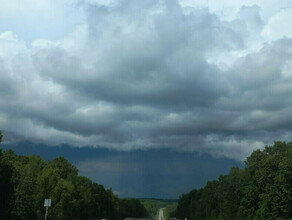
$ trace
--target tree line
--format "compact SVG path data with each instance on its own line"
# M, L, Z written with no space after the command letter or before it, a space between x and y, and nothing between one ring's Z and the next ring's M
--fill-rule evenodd
M52 207L49 208L48 219L61 220L90 220L97 219L120 220L129 217L135 217L139 218L149 216L146 210L139 200L133 199L120 199L113 193L111 189L106 190L103 185L98 184L83 176L79 176L77 168L70 163L63 157L59 157L49 161L44 161L40 156L23 156L17 155L11 150L3 151L0 148L0 219L11 220L23 220L44 219L44 198L52 198ZM0 144L2 139L2 135L0 130Z
M213 219L236 220L249 220L256 219L261 220L278 219L292 219L292 143L279 142L275 142L273 146L268 146L263 150L255 150L247 159L245 168L241 169L237 168L232 168L228 175L221 175L217 180L208 182L204 188L200 189L195 189L188 193L181 196L179 200L177 209L172 215L184 220L185 216L189 220L209 220Z

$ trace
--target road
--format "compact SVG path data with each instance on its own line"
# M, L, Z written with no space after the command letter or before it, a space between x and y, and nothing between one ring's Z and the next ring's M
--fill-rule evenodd
M160 208L159 211L158 220L164 220L164 217L163 212L164 208Z

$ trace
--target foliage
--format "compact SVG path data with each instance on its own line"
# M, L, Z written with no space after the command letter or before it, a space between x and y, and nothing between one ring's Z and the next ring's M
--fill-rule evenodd
M198 190L194 190L187 194L183 194L179 199L178 206L174 214L177 218L184 219L186 216L189 220L204 219L228 219L232 220L236 219L240 220L245 219L292 219L292 143L279 142L275 142L273 146L268 146L262 151L258 150L253 152L246 160L246 166L244 169L232 168L228 175L221 176L215 181L211 181L202 189Z
M177 203L174 203L167 205L164 210L164 217L167 218L172 217L172 216L175 211L177 207Z
M13 168L8 160L4 157L2 152L0 148L0 219L7 219L9 220L11 217L12 202L13 196L13 181L12 183ZM0 142L1 144L2 137L1 130L0 133Z
M128 217L147 217L148 213L138 200L128 200L120 199L113 193L111 189L107 190L102 186L85 177L79 176L77 168L70 163L63 157L58 157L51 161L45 161L41 158L37 156L18 156L12 150L8 150L3 153L0 148L0 219L11 220L23 220L44 219L45 208L44 207L44 198L52 198L52 207L49 208L48 219L63 220L77 220L81 219L85 220L98 219L119 220ZM0 141L2 136L0 131Z
M123 199L121 200L120 201L120 208L119 213L120 219L124 219L128 217L135 218L141 218L148 217L148 214L145 208L139 201L140 200L132 199Z

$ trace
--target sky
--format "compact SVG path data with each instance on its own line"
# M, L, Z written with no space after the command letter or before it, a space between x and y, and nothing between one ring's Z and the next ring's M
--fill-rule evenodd
M229 159L223 158L215 158L206 154L202 155L197 153L179 152L173 150L161 149L123 151L111 150L104 148L93 148L89 147L73 148L69 145L51 146L24 141L24 142L15 143L11 148L11 144L3 144L1 149L7 150L12 148L17 155L38 155L47 160L52 160L57 157L63 156L79 169L79 175L88 177L93 181L103 185L106 188L112 188L114 193L123 198L147 198L178 199L182 193L186 193L195 188L200 188L204 187L207 181L216 179L222 174L227 174L232 166L245 167L242 163Z
M200 161L204 154L211 165L215 159L222 167L221 172L227 172L224 163L242 163L253 150L261 149L277 140L292 141L292 30L290 22L292 18L292 2L288 0L220 0L118 0L114 1L96 0L0 0L0 129L5 131L4 144L15 148L24 141L37 144L44 150L49 146L69 145L71 150L93 148L98 156L103 149L119 154L120 161L127 161L131 155L135 158L141 154L167 155L171 158L175 152L181 164L190 154ZM89 160L83 156L83 161L93 165L78 163L78 167L85 175L96 179L91 171L105 164L109 167L116 167L114 158L104 163L100 158ZM196 177L190 175L190 183L200 185ZM117 186L117 191L122 191L126 186ZM149 167L150 159L142 167ZM203 180L213 179L212 175ZM156 186L162 191L162 186Z

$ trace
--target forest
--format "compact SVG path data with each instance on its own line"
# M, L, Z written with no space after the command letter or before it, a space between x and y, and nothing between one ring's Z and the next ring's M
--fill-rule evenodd
M79 176L77 168L71 164L63 157L59 157L49 161L45 161L38 156L23 156L17 155L11 150L3 151L0 148L0 219L11 220L23 220L44 219L45 210L44 203L44 198L51 198L52 204L48 212L48 219L61 220L89 220L98 219L119 220L128 217L147 217L148 213L139 200L133 199L121 199L116 196L111 189L105 189L103 185L98 184L83 176ZM0 144L2 139L2 135L0 130Z
M268 146L263 150L256 150L245 160L246 166L242 169L236 168L232 168L228 175L221 175L217 180L208 182L204 188L200 189L195 189L188 193L184 194L180 197L176 211L171 215L183 220L185 217L189 220L212 220L210 219L238 220L259 219L257 220L288 219L292 219L292 143L279 142L275 142L273 146Z

